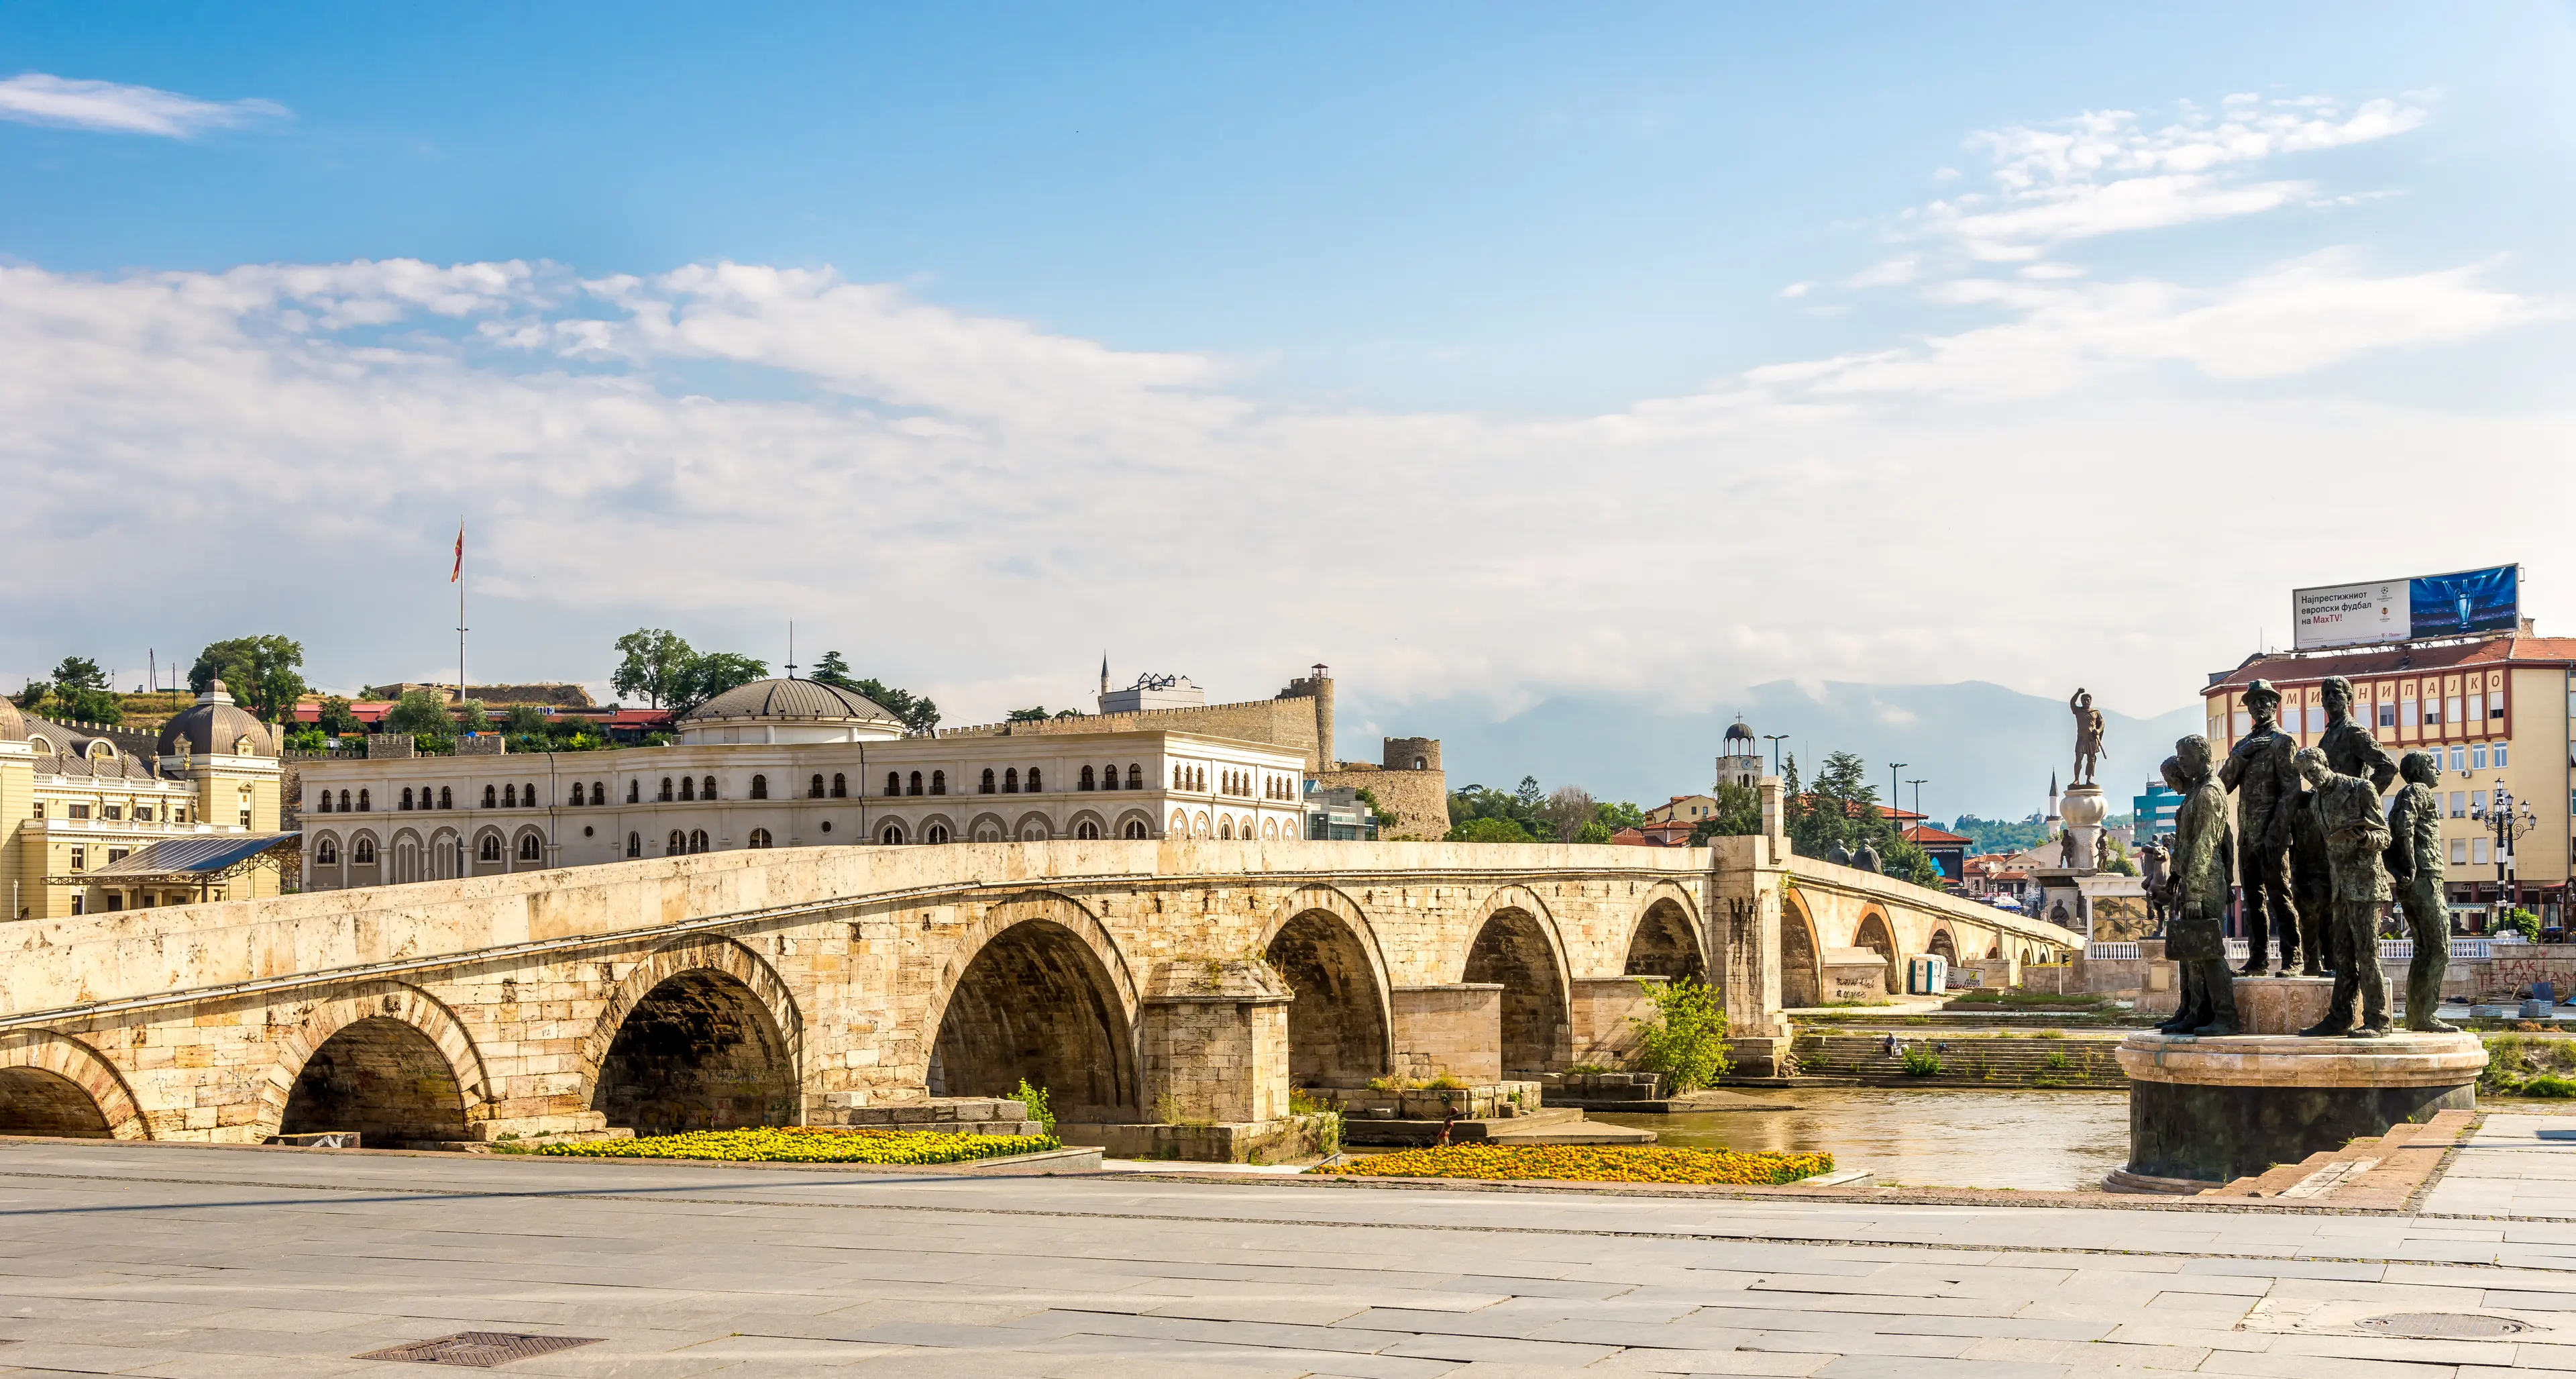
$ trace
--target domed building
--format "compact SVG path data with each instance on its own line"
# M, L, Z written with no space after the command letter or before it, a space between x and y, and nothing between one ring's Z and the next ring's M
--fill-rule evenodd
M766 744L875 741L890 741L902 737L905 726L888 710L852 690L811 680L781 678L756 681L728 690L687 711L677 722L682 745L757 743Z
M1730 784L1750 789L1756 787L1764 772L1759 739L1739 717L1723 734L1721 752L1716 761L1716 784L1721 787Z
M219 680L153 737L136 731L53 722L0 701L0 870L9 882L8 915L39 918L278 894L281 850L293 837L280 831L280 755L274 731L234 702Z

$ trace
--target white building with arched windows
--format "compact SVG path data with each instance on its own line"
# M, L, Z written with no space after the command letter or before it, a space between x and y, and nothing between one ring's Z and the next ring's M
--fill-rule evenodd
M853 692L805 679L767 679L729 691L684 714L674 745L574 753L308 760L300 765L307 890L523 871L735 848L840 845L931 845L959 841L1198 837L1304 839L1307 827L1305 755L1299 749L1170 730L1069 731L1058 721L1042 732L909 736L888 711Z

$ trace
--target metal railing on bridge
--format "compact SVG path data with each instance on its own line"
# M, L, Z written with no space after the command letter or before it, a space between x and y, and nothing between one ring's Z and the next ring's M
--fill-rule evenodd
M2482 937L2455 937L2450 942L2450 960L2455 961L2481 961L2492 958L2495 945L2512 945L2517 940ZM2091 961L2133 961L2142 958L2141 944L2133 942L2095 942L2087 945L2083 953ZM2385 962L2411 961L2414 951L2413 941L2404 939L2379 940L2379 956ZM2228 937L2223 943L2229 961L2241 963L2249 956L2248 940Z

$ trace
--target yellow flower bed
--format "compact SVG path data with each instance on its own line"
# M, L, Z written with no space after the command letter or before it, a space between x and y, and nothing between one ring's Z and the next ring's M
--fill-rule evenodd
M836 1162L905 1165L940 1164L1059 1149L1062 1143L1051 1136L999 1136L859 1128L775 1127L692 1132L621 1140L590 1140L546 1145L533 1150L537 1154L573 1157L643 1157L746 1162Z
M1833 1156L1820 1153L1745 1152L1650 1146L1568 1145L1508 1145L1465 1143L1368 1156L1346 1163L1309 1170L1327 1175L1670 1183L1716 1185L1779 1185L1832 1171Z

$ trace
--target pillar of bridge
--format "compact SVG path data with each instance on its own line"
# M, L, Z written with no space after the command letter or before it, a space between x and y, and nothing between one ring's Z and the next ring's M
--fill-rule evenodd
M1503 1074L1502 1027L1503 983L1483 982L1394 987L1389 995L1393 1021L1394 1073L1416 1081L1448 1073L1476 1086L1500 1081Z
M1259 962L1195 962L1169 962L1138 1009L1139 1078L1146 1114L1167 1124L1210 1122L1221 1125L1268 1122L1288 1114L1290 1081L1288 1013L1293 998Z
M1645 988L1665 986L1673 979L1669 976L1641 974L1606 978L1574 978L1570 1011L1574 1062L1621 1067L1638 1046L1638 1022L1654 1018L1657 1004Z
M1766 775L1758 785L1762 833L1711 839L1710 921L1725 998L1733 1072L1740 1076L1783 1076L1792 1071L1788 1054L1792 1031L1782 1015L1782 909L1789 845L1785 833L1781 778Z

